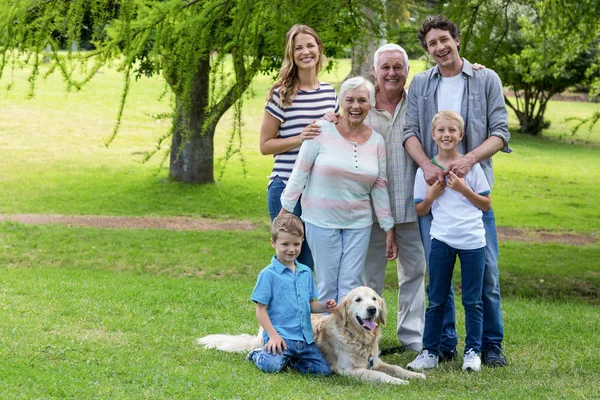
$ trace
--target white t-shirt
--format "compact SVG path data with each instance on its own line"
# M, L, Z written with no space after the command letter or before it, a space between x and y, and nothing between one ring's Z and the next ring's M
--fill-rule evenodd
M462 100L465 88L465 80L461 74L451 77L441 77L437 90L437 111L447 110L451 110L461 115ZM457 151L462 154L465 154L462 140L457 147Z
M431 238L439 240L456 249L467 250L479 249L486 246L485 231L482 219L482 212L460 193L446 186L441 196L434 201L431 208L433 218L430 233ZM483 195L490 194L490 187L480 165L476 163L465 177L466 184L476 193ZM426 191L426 183L421 167L416 174L414 189L414 202L419 203L425 199Z

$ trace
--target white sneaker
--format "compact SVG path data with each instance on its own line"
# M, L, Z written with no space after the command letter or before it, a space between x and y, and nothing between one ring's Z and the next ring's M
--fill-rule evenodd
M427 350L422 351L411 363L407 364L407 368L412 370L417 371L424 369L438 368L438 355L429 354Z
M462 371L480 371L481 367L481 359L479 354L475 353L473 349L469 349L465 354L463 360Z

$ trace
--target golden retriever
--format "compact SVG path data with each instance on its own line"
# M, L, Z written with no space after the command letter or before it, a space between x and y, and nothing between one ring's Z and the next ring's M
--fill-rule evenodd
M378 343L381 335L380 326L385 324L387 310L384 301L374 290L367 287L357 287L346 295L340 304L328 315L312 314L312 321L315 341L330 365L332 372L341 375L354 377L366 381L396 384L408 384L407 378L416 378L425 379L425 375L405 370L398 366L387 364L380 359ZM245 352L263 346L262 331L257 336L245 335L211 335L198 339L198 343L207 347L229 352Z

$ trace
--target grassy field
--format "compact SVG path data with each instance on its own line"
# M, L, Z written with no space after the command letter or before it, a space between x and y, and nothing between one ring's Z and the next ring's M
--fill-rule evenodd
M257 275L273 254L268 242L265 190L272 159L258 153L258 131L269 77L258 77L253 85L257 97L245 101L243 150L247 160L248 175L242 176L239 159L232 159L219 183L204 186L186 185L168 181L166 171L158 171L158 158L143 166L138 161L168 129L170 121L151 117L169 111L169 96L157 101L164 88L159 79L142 78L133 85L119 135L108 148L103 145L113 130L122 80L118 73L106 68L80 92L67 93L59 76L40 81L35 97L27 101L26 71L14 70L14 82L6 72L0 83L0 213L138 216L183 216L250 220L258 227L251 231L176 231L75 228L52 225L32 226L9 222L0 224L0 398L386 398L390 397L518 399L597 398L600 391L600 313L600 244L577 246L547 243L501 242L500 264L506 337L504 345L511 367L472 375L461 374L459 361L427 374L429 380L400 388L360 383L341 377L323 378L305 377L294 373L269 376L261 373L241 356L201 350L193 341L209 333L255 333L257 326L249 297ZM597 237L600 230L600 127L572 142L564 117L585 115L599 108L597 104L552 102L547 115L553 124L542 139L513 134L513 154L498 154L494 159L497 179L492 198L499 226ZM389 264L384 293L391 318L384 333L382 347L395 346L395 268ZM228 114L218 127L216 155L222 158L232 123ZM321 79L338 85L349 67L345 60ZM411 354L387 356L386 361L404 365L413 358ZM464 326L460 309L458 326ZM423 63L414 62L414 73Z

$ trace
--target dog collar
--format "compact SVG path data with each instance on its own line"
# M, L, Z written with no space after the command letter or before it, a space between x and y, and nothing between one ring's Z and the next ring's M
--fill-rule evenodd
M370 354L368 358L368 361L369 369L373 369L374 358L373 354Z

